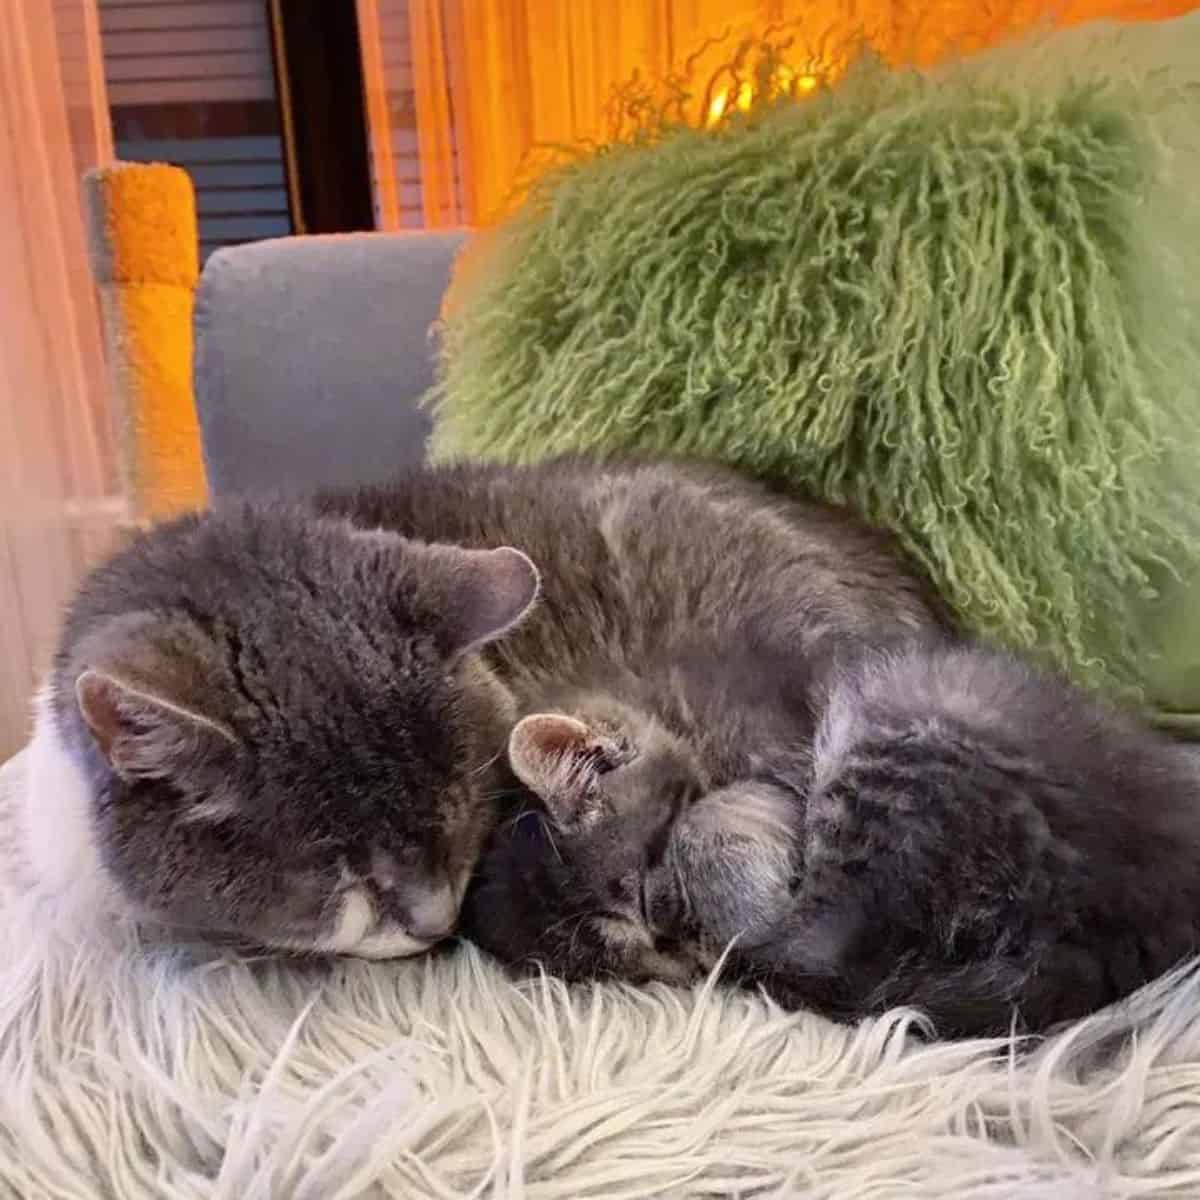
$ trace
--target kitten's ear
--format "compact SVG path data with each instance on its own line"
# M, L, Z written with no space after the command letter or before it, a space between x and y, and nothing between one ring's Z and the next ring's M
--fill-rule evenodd
M497 639L520 622L536 601L540 587L540 578L536 567L524 553L511 547L488 550L472 550L440 546L428 548L434 555L441 575L439 606L451 653L462 654Z
M598 769L603 759L603 744L584 723L571 717L557 714L537 714L523 718L511 731L508 747L510 764L517 777L542 799L555 822L562 830L572 832L584 829L600 815L601 807L593 789Z
M101 753L118 775L128 780L176 777L237 742L232 732L221 723L152 690L130 684L98 669L85 669L76 679L75 692L79 710Z

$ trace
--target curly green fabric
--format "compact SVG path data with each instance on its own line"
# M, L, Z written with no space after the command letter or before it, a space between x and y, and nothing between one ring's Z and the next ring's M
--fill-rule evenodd
M808 102L779 102L715 132L678 128L650 142L612 147L555 172L498 235L491 259L446 321L433 456L472 456L519 462L563 452L651 452L718 460L858 510L896 531L969 628L1013 646L1037 649L1084 681L1136 693L1152 646L1139 615L1157 580L1197 562L1200 487L1195 420L1200 404L1200 350L1179 289L1200 306L1200 256L1187 263L1166 255L1174 210L1159 201L1166 167L1152 107L1163 95L1077 80L1047 91L951 71L936 81L864 67L831 92ZM1200 193L1199 176L1174 187Z

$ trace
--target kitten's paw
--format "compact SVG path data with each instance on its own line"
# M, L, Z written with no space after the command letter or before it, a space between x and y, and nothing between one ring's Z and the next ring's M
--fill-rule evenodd
M761 940L789 912L793 902L791 884L796 874L798 814L793 796L767 784L747 781L705 795L680 818L672 833L671 851L691 917L700 926L707 942L724 946L736 938L741 946Z
M651 949L643 952L640 957L639 966L647 980L655 980L678 986L685 986L700 979L705 972L699 961L684 953L665 953Z
M702 975L701 966L694 956L681 946L667 950L658 948L649 930L629 922L598 917L592 923L592 927L604 944L607 967L612 975L635 983L658 981L679 985L687 984Z
M793 849L799 817L796 799L788 792L773 785L757 781L744 781L707 793L689 809L680 821L701 837L740 839L752 842L764 853L790 855Z

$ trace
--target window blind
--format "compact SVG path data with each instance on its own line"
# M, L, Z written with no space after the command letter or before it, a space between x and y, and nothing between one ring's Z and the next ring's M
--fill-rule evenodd
M201 257L221 246L291 233L266 8L262 0L99 0L101 36L117 157L133 161L168 161L189 171L196 187Z

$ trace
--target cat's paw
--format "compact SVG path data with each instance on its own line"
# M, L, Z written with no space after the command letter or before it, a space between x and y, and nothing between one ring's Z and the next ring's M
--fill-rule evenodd
M666 953L656 950L643 951L640 957L639 965L647 980L655 980L678 986L685 986L700 979L706 972L701 963L688 953Z
M593 923L593 928L603 942L611 973L617 977L636 983L659 981L677 985L685 985L700 977L704 972L695 955L681 945L663 950L648 930L628 922L598 917Z
M752 780L715 791L701 798L675 823L670 850L691 918L700 928L707 944L724 946L734 939L741 945L751 945L762 939L788 914L793 902L791 884L796 874L799 815L794 797L781 789Z

